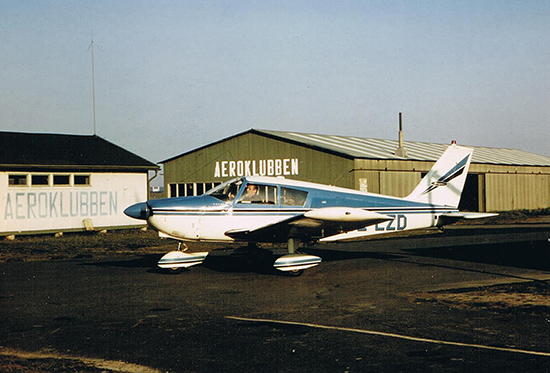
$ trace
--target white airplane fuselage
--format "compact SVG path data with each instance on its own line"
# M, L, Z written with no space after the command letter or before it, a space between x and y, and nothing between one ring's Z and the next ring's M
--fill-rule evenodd
M225 233L235 230L254 230L265 226L269 226L310 211L332 207L362 209L389 216L391 220L355 230L340 233L336 236L324 237L321 232L317 238L321 241L335 241L386 233L392 233L407 230L431 227L437 225L439 215L459 211L455 208L446 206L438 206L410 201L405 199L310 183L261 177L243 178L243 185L251 183L269 186L275 188L288 187L297 188L309 194L303 206L282 206L279 200L272 204L239 203L235 200L228 202L221 201L209 195L148 201L152 213L147 219L148 224L165 236L186 241L231 242L236 240ZM254 239L257 242L283 242L287 240L265 237L265 240Z
M254 229L279 222L290 215L286 214L253 215L240 212L233 213L232 210L215 214L198 213L193 215L176 215L168 216L155 214L147 220L148 224L165 236L186 241L225 242L232 242L236 240L224 233L236 229ZM401 231L433 227L437 225L438 216L445 212L451 212L457 210L445 210L438 213L407 213L403 212L395 214L391 211L380 211L383 215L396 216L394 220L339 234L338 239L320 238L321 242L344 240L372 235L388 233L395 233Z

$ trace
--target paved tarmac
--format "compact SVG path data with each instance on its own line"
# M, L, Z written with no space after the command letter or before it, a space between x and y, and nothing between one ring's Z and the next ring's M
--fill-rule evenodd
M306 271L300 278L275 275L269 268L279 250L218 249L212 252L203 265L177 275L171 275L156 269L157 255L97 261L81 260L0 264L0 371L25 371L232 372L462 372L547 372L550 368L550 290L550 228L532 227L481 229L477 227L459 228L422 236L341 244L317 245L305 250L323 257L322 265ZM489 302L482 296L492 294Z

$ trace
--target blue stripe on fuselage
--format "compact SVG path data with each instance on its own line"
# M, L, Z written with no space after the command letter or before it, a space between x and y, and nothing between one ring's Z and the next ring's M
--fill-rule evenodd
M204 216L225 216L230 214L234 216L246 216L244 215L253 216L292 216L299 215L311 210L307 209L298 211L290 211L275 209L277 210L233 210L231 213L227 211L202 211L180 210L172 210L164 209L162 210L154 210L154 215L189 216L195 216L199 215ZM375 210L369 209L369 211L374 211L381 214L387 214L391 215L396 214L439 214L453 212L458 210L451 208L432 207L434 208L418 209L410 209L410 210L398 208L392 209L377 209Z
M358 208L384 214L407 213L413 214L426 213L442 213L457 210L451 207L441 206L436 206L420 202L410 201L404 199L373 194L348 193L336 191L302 188L309 193L304 207L299 208L274 205L259 205L253 206L231 202L225 202L209 195L190 197L169 198L156 200L151 200L147 202L154 214L161 215L225 215L230 213L241 215L287 215L292 216L316 209L332 207L343 207Z
M349 193L344 193L329 191L323 191L317 190L308 197L308 202L307 206L314 209L328 207L348 207L361 208L371 210L375 208L396 208L397 205L400 208L424 208L430 206L423 203L396 198L377 195L365 195Z

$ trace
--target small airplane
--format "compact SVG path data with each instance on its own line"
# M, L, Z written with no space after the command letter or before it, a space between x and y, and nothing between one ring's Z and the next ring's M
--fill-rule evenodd
M281 178L248 176L232 179L208 191L200 196L159 199L135 204L125 209L124 213L130 217L144 220L163 237L179 240L178 250L167 253L159 261L157 266L175 271L202 263L209 252L186 253L180 249L183 241L270 243L287 243L289 253L276 259L273 265L274 269L299 276L305 269L318 265L322 259L318 256L297 253L300 243L345 241L373 235L446 225L461 219L483 218L498 215L493 213L459 212L458 206L472 156L473 149L456 145L452 143L408 197L401 198L324 185Z

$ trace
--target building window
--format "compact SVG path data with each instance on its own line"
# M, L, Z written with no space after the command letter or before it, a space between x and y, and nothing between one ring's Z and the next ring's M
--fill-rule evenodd
M90 175L74 175L74 185L77 186L89 186L90 184Z
M31 175L31 185L34 186L48 186L49 184L49 175Z
M169 184L169 197L177 197L177 184Z
M221 184L221 182L208 182L204 183L177 183L169 184L169 197L179 197L198 196L203 194L209 190Z
M69 186L70 184L70 175L53 175L53 185L56 186Z
M91 176L89 175L54 174L8 174L8 182L9 186L35 186L39 187L46 186L69 186L73 185L78 186L90 186L90 182ZM71 183L71 179L73 179L73 183Z
M27 184L27 175L17 175L11 174L8 176L9 180L9 186L26 186Z
M205 187L204 183L197 183L196 186L196 195L200 195L204 194L205 190L204 191Z
M185 196L185 184L177 184L177 194L173 196L176 197L181 197Z
M195 183L187 183L186 186L186 192L185 196L195 196L194 189L195 191L194 184Z

